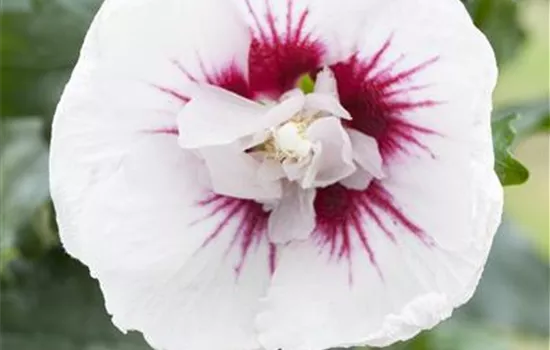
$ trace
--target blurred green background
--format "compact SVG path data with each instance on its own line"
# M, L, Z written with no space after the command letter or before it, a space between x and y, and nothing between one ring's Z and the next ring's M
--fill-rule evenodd
M97 285L82 265L66 256L60 247L48 192L47 164L50 123L56 102L76 60L83 35L102 0L3 0L1 16L1 156L0 309L0 347L4 350L110 350L150 349L138 334L122 335L109 323ZM523 117L513 123L519 133L514 146L516 156L530 171L530 180L524 185L506 188L505 219L497 236L481 283L472 301L457 311L452 319L408 342L395 345L390 349L425 350L548 350L549 330L549 127L549 4L547 0L463 0L478 27L486 33L496 51L501 73L495 96L495 119L516 112Z

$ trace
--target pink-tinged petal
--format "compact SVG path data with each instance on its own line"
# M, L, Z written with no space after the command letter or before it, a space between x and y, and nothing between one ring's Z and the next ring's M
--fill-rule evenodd
M383 178L385 175L383 171L383 160L378 148L378 145L375 139L367 135L352 129L347 131L350 138L353 150L353 158L363 169L376 178Z
M280 248L277 268L257 322L260 341L266 350L288 349L301 350L364 345L383 346L409 338L449 317L452 311L471 297L480 278L502 211L502 190L494 173L490 127L491 95L496 79L496 63L488 42L472 23L462 4L454 0L398 0L394 1L375 1L371 12L349 13L350 18L360 18L364 27L356 38L356 52L350 52L346 59L330 66L336 77L341 102L354 118L345 125L377 140L384 163L385 178L371 181L366 190L354 190L339 184L317 190L315 204L317 223L315 232L308 241L292 243Z
M256 160L250 155L242 151L237 143L232 145L216 146L201 148L199 152L204 159L205 163L212 186L212 190L216 193L237 198L265 200L282 198L282 191L280 181L258 176L261 163Z
M317 147L302 183L303 188L324 187L334 183L350 175L356 170L353 164L351 142L339 119L332 117L317 119L307 130L308 137Z
M305 240L310 236L315 226L315 213L313 204L315 196L315 189L303 190L297 183L287 183L284 187L283 196L271 213L268 222L268 233L270 241L277 244L285 244L294 240Z

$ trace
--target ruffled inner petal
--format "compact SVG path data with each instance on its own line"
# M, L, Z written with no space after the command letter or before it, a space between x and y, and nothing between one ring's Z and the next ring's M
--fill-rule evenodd
M212 186L212 190L216 193L233 197L258 200L276 199L281 197L281 187L280 182L275 179L271 179L265 176L258 176L261 164L250 155L242 151L237 144L226 146L214 146L202 148L199 152L205 161L205 164L208 169Z
M346 132L342 126L338 118L330 117L318 119L308 128L307 133L309 138L312 142L317 143L318 148L314 155L308 170L308 176L301 185L306 188L313 187L323 187L336 182L350 175L355 169L352 158L352 149L350 140Z
M286 176L285 172L279 162L272 159L264 159L261 163L258 169L258 177L266 181L280 180Z
M289 181L298 181L303 178L306 174L308 169L308 164L313 161L314 156L310 156L298 162L283 162L282 167ZM313 145L313 149L318 149L317 145Z
M300 111L304 105L305 99L304 94L295 94L273 107L266 106L244 98L234 93L218 87L209 85L199 85L195 91L191 100L178 115L179 141L180 146L184 148L198 148L207 146L222 145L228 144L246 136L254 135L281 123L290 118Z

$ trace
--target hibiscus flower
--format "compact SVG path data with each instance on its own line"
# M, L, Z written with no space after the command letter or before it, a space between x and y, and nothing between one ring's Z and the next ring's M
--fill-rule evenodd
M411 337L450 316L452 310L470 299L480 278L502 211L502 190L494 172L490 125L491 97L497 74L495 55L458 0L106 0L87 34L78 62L55 114L51 150L51 185L62 241L67 251L89 267L91 275L98 279L114 324L123 331L138 329L157 350L312 350L359 345L383 346Z

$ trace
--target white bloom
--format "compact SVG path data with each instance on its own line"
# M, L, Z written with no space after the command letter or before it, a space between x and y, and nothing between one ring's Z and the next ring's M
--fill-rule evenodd
M338 102L336 82L328 67L318 74L314 93L305 95L298 89L287 92L278 103L266 106L217 87L199 85L192 95L192 99L178 115L179 145L184 149L197 151L197 156L204 160L213 192L234 198L249 199L262 204L270 213L268 221L268 234L272 243L287 243L294 239L307 239L315 227L315 213L314 208L315 188L328 186L357 177L358 170L363 183L352 188L365 191L371 180L383 177L381 156L374 138L342 126L339 118L351 119L350 115ZM354 164L354 160L361 166L359 170ZM230 177L227 169L234 169ZM322 93L323 88L330 93Z
M312 350L364 344L381 346L408 338L448 317L454 308L469 300L478 282L501 214L502 190L494 173L490 127L491 95L496 79L496 64L488 42L475 28L459 0L106 0L88 34L78 63L57 110L52 133L51 187L63 243L68 252L85 263L100 283L109 313L120 330L140 330L154 348L172 350ZM298 90L297 81L307 74L316 82L312 93Z

